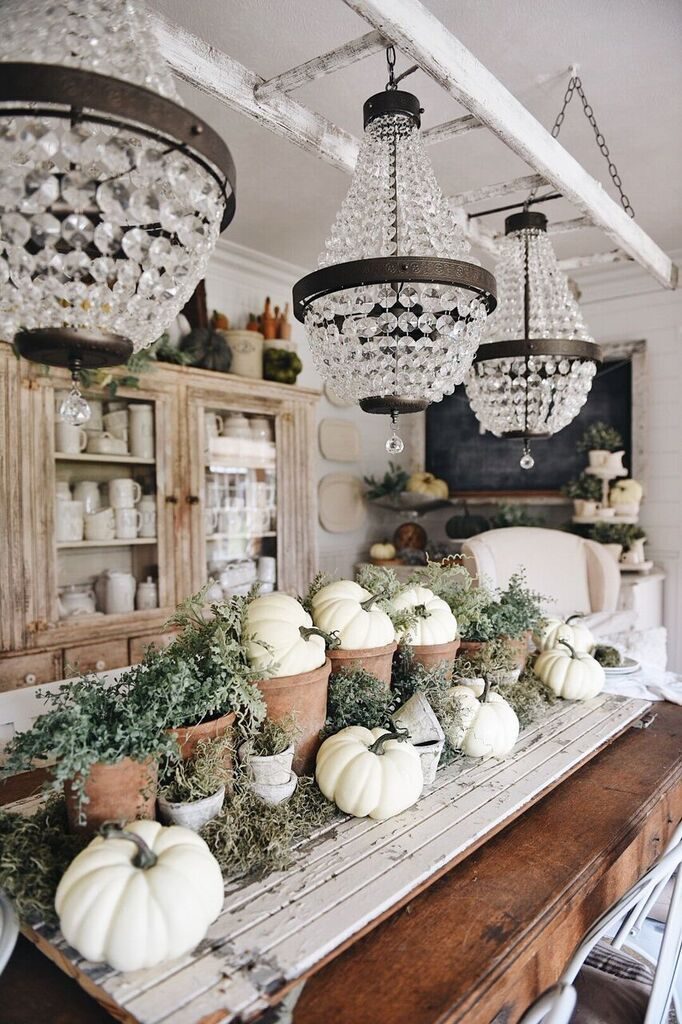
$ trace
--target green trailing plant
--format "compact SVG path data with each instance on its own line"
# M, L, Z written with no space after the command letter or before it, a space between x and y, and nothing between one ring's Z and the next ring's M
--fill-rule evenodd
M280 721L276 722L267 718L249 740L249 751L253 756L268 757L283 753L294 743L299 732L293 714Z
M588 538L601 544L621 544L624 550L628 550L635 540L646 538L646 533L639 525L633 524L605 521L594 524L588 531Z
M364 476L364 481L367 486L366 497L370 500L375 500L389 496L396 496L406 489L409 478L409 474L406 470L390 461L389 466L382 479L378 479L373 476Z
M390 691L374 676L363 669L358 668L348 671L336 673L330 677L327 704L327 717L324 730L325 736L332 735L349 726L356 725L363 726L367 728L388 727L394 699Z
M484 644L479 650L470 654L466 659L462 658L457 659L455 666L455 675L459 678L482 678L494 684L503 676L513 671L517 667L514 649L507 638L497 637Z
M176 740L165 731L169 725L169 703L160 699L148 701L141 697L135 686L135 672L124 673L114 684L106 685L103 679L95 675L83 676L62 685L54 692L37 691L37 696L45 700L49 709L35 721L31 728L14 736L6 747L3 774L11 774L30 770L36 762L56 760L44 788L58 790L69 780L80 807L88 802L85 787L90 769L95 764L115 764L126 757L141 762L175 752L177 748Z
M418 585L426 587L446 602L457 619L459 636L464 640L487 640L495 635L487 610L494 597L493 592L484 586L474 586L474 579L454 556L441 563L429 562L426 566L415 571L408 581L408 585Z
M223 786L228 786L232 777L231 756L233 752L230 741L226 736L215 739L200 741L196 746L192 756L186 759L176 758L168 758L162 766L159 778L159 788L166 800L173 803L187 803L197 801L213 795Z
M542 526L546 520L541 516L533 515L527 508L520 504L500 503L491 520L491 527L495 529L502 528L523 526L528 527Z
M513 639L519 639L528 631L536 630L543 618L543 596L527 587L524 571L518 571L511 576L506 588L501 588L485 611L493 626L493 637L507 637Z
M391 620L397 633L407 632L415 623L417 616L413 608L394 609L393 602L404 588L394 571L389 567L372 566L368 564L362 566L356 575L356 582L370 592L376 599L375 606L386 612Z
M624 448L623 438L614 427L602 421L596 421L587 427L576 446L579 452L587 452L591 450L603 450L611 452L619 451Z
M594 649L592 655L604 668L621 667L623 660L621 653L615 647L608 645L604 645L598 644Z
M518 681L509 685L505 685L502 691L505 700L510 704L517 715L522 729L542 719L555 704L560 700L534 673L531 667L527 667L522 673Z
M583 473L581 475L570 480L560 488L562 493L566 498L592 501L601 501L602 497L602 484L600 479L595 476Z

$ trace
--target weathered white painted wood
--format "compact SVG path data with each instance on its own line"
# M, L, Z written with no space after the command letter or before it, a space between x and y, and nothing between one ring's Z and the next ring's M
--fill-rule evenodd
M481 219L471 219L462 207L451 204L451 208L456 221L471 244L477 246L496 259L499 254L498 238L492 228L488 227Z
M450 197L450 201L453 205L463 207L478 202L536 188L546 184L545 180L540 174L523 175L508 182L499 182L469 190Z
M611 251L583 256L571 257L559 261L559 266L566 271L580 269L593 266L606 265L619 262L632 262L631 257L621 250L616 249Z
M343 819L298 847L291 869L257 880L230 880L223 911L200 946L187 957L155 969L121 976L104 965L88 964L47 928L36 929L58 949L70 971L98 986L104 998L120 1006L122 1018L149 1024L196 1024L212 1013L219 1020L248 1019L261 1009L274 991L305 973L321 959L479 843L528 806L642 714L648 703L604 695L583 704L560 703L543 721L523 732L513 756L501 762L463 760L438 773L435 783L413 808L386 822L372 822L367 819Z
M258 101L268 100L279 91L283 93L291 92L309 82L352 65L367 56L384 49L387 44L383 36L376 30L350 41L324 54L286 71L256 86L255 95Z
M164 56L177 76L224 103L232 109L249 116L265 127L295 144L347 172L352 172L356 161L359 143L351 134L339 128L322 116L308 109L282 92L272 95L267 102L258 102L254 90L265 83L263 78L180 26L155 15L151 20Z
M483 122L511 149L610 236L613 241L667 288L677 287L677 268L664 251L645 233L605 191L600 183L590 175L532 115L419 0L344 0L349 7L364 18L416 62L459 102Z
M465 115L449 121L426 129L421 134L427 143L431 144L443 141L450 138L479 128L484 127L483 122L472 115Z
M548 234L568 233L588 229L593 229L596 227L589 216L581 217L548 223L547 230Z

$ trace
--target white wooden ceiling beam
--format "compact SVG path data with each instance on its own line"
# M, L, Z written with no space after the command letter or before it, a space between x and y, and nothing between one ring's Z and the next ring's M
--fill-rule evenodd
M664 286L672 289L677 284L677 269L668 256L625 212L604 190L600 183L589 174L532 115L419 0L343 0L349 7L365 19L413 60L471 113L486 124L503 142L585 214L614 241Z
M427 129L423 130L422 135L424 141L431 144L443 141L455 136L483 127L483 122L472 115L465 115Z
M247 115L269 130L348 173L353 172L360 143L357 139L322 116L312 111L280 91L272 95L268 102L259 102L255 95L256 88L265 83L262 77L181 27L155 15L152 22L164 56L175 74L180 78L239 113Z
M607 265L619 262L632 262L632 258L626 253L621 250L616 249L611 251L582 256L572 257L558 261L560 268L565 271L572 271L597 266Z
M255 92L256 98L260 101L269 99L278 92L288 93L314 80L347 67L372 54L384 49L387 44L380 32L374 30L366 34L326 53L282 73L256 86Z
M567 233L589 229L594 229L595 226L591 218L587 216L582 217L553 222L549 221L547 227L548 234L558 234Z
M508 195L515 193L532 189L546 184L544 178L537 174L533 174L520 177L507 182L501 182L484 186L455 195L451 197L452 204L456 206L465 206L478 202Z

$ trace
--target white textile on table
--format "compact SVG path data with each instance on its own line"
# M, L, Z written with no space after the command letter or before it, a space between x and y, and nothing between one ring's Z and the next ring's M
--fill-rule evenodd
M665 700L682 706L682 676L669 671L651 668L647 666L634 673L621 676L607 676L604 691L608 693L653 701L661 701Z

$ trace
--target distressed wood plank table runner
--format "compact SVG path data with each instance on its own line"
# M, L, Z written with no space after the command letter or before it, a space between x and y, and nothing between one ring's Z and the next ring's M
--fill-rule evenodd
M642 713L646 703L603 696L585 704L559 705L544 721L523 733L514 757L503 762L470 762L439 772L436 783L414 808L389 822L377 823L362 819L342 822L334 832L300 848L294 868L256 883L231 883L228 887L224 911L194 955L153 971L119 975L102 965L87 965L54 934L39 928L29 936L120 1020L185 1024L252 1016L282 993L284 987L314 968L473 850L600 750ZM337 1016L329 1006L328 1015L337 1020L380 1019L375 1017ZM394 961L410 955L397 943ZM333 965L308 984L313 990ZM486 893L480 892L479 911L485 909ZM447 922L453 938L460 922ZM457 959L458 947L454 944L447 955ZM305 997L296 1013L305 1013ZM549 834L538 839L543 843L552 840ZM476 914L466 922L475 928ZM427 1018L414 1014L412 1021Z

